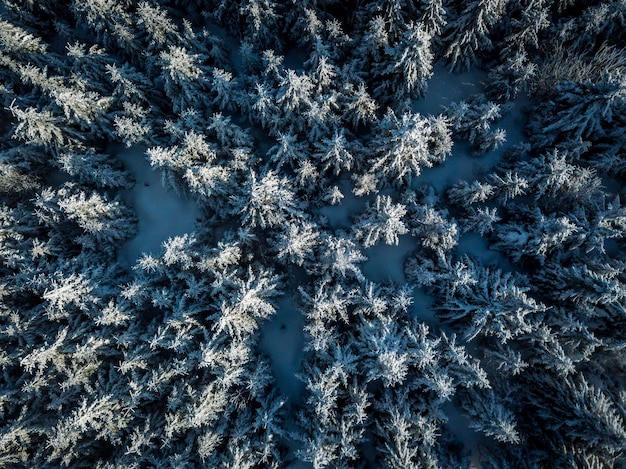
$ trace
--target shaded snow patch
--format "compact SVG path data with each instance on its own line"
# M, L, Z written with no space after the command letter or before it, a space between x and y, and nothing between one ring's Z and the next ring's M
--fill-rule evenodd
M263 326L260 349L269 356L274 374L281 393L288 397L290 402L296 405L301 401L304 390L304 385L295 375L301 371L304 337L304 318L298 309L294 298L290 295L286 295L278 302L276 314Z
M424 98L413 101L411 108L414 112L418 112L423 115L435 115L443 113L443 108L449 106L453 103L463 100L467 100L473 95L484 91L481 81L485 80L488 77L486 73L475 68L469 71L462 73L451 73L443 63L439 62L433 66L433 76L428 82L428 87Z
M368 259L362 266L362 273L370 280L378 283L393 282L400 285L406 283L404 271L404 264L409 254L417 248L417 241L409 235L401 235L397 246L380 243L375 246L362 250Z
M514 269L509 260L498 251L489 248L488 240L477 233L469 232L460 236L457 248L457 254L460 256L467 255L478 259L483 266L495 266L504 271L513 271Z
M354 217L365 210L366 202L372 197L356 197L353 193L353 184L348 180L340 180L337 185L344 197L338 204L323 206L313 210L318 212L327 222L329 227L333 229L341 228L349 231L352 226Z
M164 188L161 182L161 171L152 169L145 155L146 147L135 146L130 148L114 151L127 169L136 177L136 184L131 190L122 192L122 197L135 212L138 219L138 235L123 244L118 251L118 262L127 267L133 266L143 253L157 254L161 251L163 243L169 238L189 233L194 231L196 220L200 218L200 212L196 204L193 200L186 198Z

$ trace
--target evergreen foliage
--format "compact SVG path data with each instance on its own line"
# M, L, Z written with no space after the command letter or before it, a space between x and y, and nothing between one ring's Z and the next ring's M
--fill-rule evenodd
M3 0L0 4L0 452L0 468L288 468L305 462L315 468L454 468L626 467L626 341L623 336L626 306L626 5L625 1L479 0L464 3L438 0L315 1L237 0ZM199 208L195 231L163 239L159 251L145 252L128 266L121 255L129 240L142 240L146 215L134 195L149 184L117 150L124 146L158 172L165 187ZM384 277L395 253L407 253L396 281ZM468 96L445 88L468 77L474 87ZM442 61L462 78L438 83ZM429 89L444 90L439 110L429 105ZM507 113L524 108L525 123Z

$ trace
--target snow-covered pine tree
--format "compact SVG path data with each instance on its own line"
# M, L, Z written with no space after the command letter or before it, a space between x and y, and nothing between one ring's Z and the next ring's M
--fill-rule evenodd
M289 218L294 218L299 216L298 204L288 179L279 177L275 172L270 171L259 178L253 171L250 174L243 193L236 204L240 209L243 223L252 227L258 227L262 228L279 226L287 222Z
M206 59L202 55L189 51L184 47L170 45L168 49L160 52L157 63L162 70L161 76L164 81L165 90L172 103L174 112L180 113L190 108L196 107L201 108L204 102L202 97L203 91L207 86L208 72L201 64Z
M531 407L538 418L534 423L539 425L543 434L542 445L547 446L548 453L553 461L565 464L584 464L585 456L593 454L599 466L612 465L620 459L626 437L623 419L616 407L615 398L590 383L582 376L555 379L545 374L541 374L536 377L536 384L531 389L532 396Z
M80 153L69 151L61 153L58 158L60 168L69 175L76 178L79 183L86 184L92 184L97 187L128 188L132 183L131 175L126 171L114 160L108 154L97 153L92 149Z
M528 256L543 264L548 257L558 257L564 252L580 247L586 236L583 229L577 222L576 218L571 216L560 216L556 214L544 214L539 207L532 209L522 207L518 216L518 220L507 222L496 227L497 247L503 250L513 259L517 262L521 260L523 256Z
M75 228L72 230L76 237L72 242L79 242L89 249L100 249L111 250L119 242L133 236L136 232L136 218L133 212L121 202L120 197L110 200L96 192L87 192L71 183L65 185L56 191L48 189L43 190L37 197L35 204L37 216L44 223L53 225L62 221L75 223Z
M276 138L277 143L268 150L267 154L272 164L273 168L277 171L281 169L285 164L292 168L296 167L297 163L303 161L307 160L308 150L308 145L302 141L295 135L290 133L286 134L279 133Z
M215 67L212 71L212 77L210 81L211 92L216 95L213 103L220 111L227 112L232 112L237 109L240 98L240 91L238 88L238 83L231 73Z
M403 110L407 106L408 100L424 96L427 89L427 81L432 75L432 69L434 57L431 51L431 35L427 31L424 25L420 23L410 23L403 34L399 43L395 45L386 61L388 68L381 70L378 78L381 82L374 90L375 95L379 97L383 103L390 102L396 104L395 108Z
M375 200L374 204L368 205L365 211L357 220L353 227L356 239L361 241L364 247L370 247L375 245L382 239L387 244L398 244L399 240L397 236L405 234L409 231L404 222L403 219L407 212L403 204L394 204L390 196L382 196L378 195Z
M71 8L72 11L81 24L85 25L92 29L96 32L96 38L107 47L114 49L120 49L130 54L139 54L141 48L139 44L135 42L135 31L133 22L134 18L124 0L92 0L87 2L71 1Z
M506 408L505 403L499 401L494 392L489 390L470 390L468 398L464 400L463 406L470 416L472 420L470 426L499 442L514 444L520 444L522 440L518 429L516 419L514 414Z
M169 16L167 11L157 4L153 4L147 1L143 1L138 4L136 12L138 19L136 23L142 33L145 34L149 46L157 50L168 43L173 43L180 39L176 26Z
M413 177L419 176L422 167L431 167L444 160L451 150L452 144L450 127L446 119L441 116L424 118L419 114L414 114L408 111L399 118L390 108L378 125L379 129L372 143L377 153L372 159L372 171L380 175L380 179L387 180L396 184L409 183Z
M278 258L295 264L301 266L306 263L310 263L313 259L313 251L319 241L319 233L316 226L311 223L304 223L300 224L292 223L285 227L276 237L276 249L278 253Z
M568 139L589 139L593 142L609 136L613 125L617 125L625 119L626 109L626 78L620 75L605 74L602 79L596 82L585 81L576 83L568 82L557 87L555 99L545 103L541 112L535 115L540 118L531 120L534 140L537 146L547 147Z
M324 138L320 141L315 143L316 150L314 156L324 165L322 170L327 171L331 170L336 177L343 171L350 171L356 158L354 154L355 150L359 150L357 143L347 140L344 129L339 131L335 131L332 137Z
M464 232L470 231L474 231L478 233L482 236L484 236L494 230L494 224L501 221L501 217L497 215L497 208L487 208L477 207L479 208L470 207L466 216L460 220Z
M355 129L361 125L365 125L376 120L376 112L378 108L377 102L370 96L364 83L359 83L358 88L349 82L343 95L348 97L348 101L345 112L343 116L344 120L350 122Z
M442 255L451 250L457 245L459 236L457 222L447 220L447 210L442 211L438 210L431 206L427 205L416 204L408 207L409 218L408 219L408 225L411 235L419 239L423 247L432 251L438 255Z
M509 57L501 64L495 67L490 71L488 85L489 94L499 100L511 100L516 98L520 93L525 92L531 87L534 78L537 72L537 65L529 61L528 56L524 50L517 50L515 54Z
M454 323L461 323L465 327L464 336L468 341L480 336L486 337L494 336L503 343L530 332L547 307L526 294L527 289L518 286L512 275L503 273L498 270L478 268L476 282L471 288L457 292L456 296L445 299L439 308L441 317L446 321Z
M458 17L453 21L449 22L445 32L444 43L446 47L445 55L450 65L452 70L465 70L477 63L479 54L490 50L493 46L489 35L494 26L505 14L508 0L475 0L466 5Z
M501 106L492 102L485 102L482 97L477 97L471 102L455 102L446 109L446 116L449 120L450 125L456 135L468 140L472 146L475 154L482 154L494 150L503 144L506 139L506 131L500 128L496 129L491 129L491 121L495 121L501 117Z
M62 121L58 116L54 116L52 112L48 110L39 111L32 107L22 110L15 106L11 106L11 111L17 120L17 124L13 132L13 138L19 139L30 145L39 145L57 152L59 147L63 145L66 139L64 135L63 129L60 125Z

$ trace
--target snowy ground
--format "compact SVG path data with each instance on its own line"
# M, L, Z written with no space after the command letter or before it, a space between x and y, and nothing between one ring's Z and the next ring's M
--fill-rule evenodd
M433 68L433 75L428 82L428 87L424 98L413 101L412 110L423 115L436 115L443 112L443 108L448 106L455 102L467 99L476 93L483 92L483 87L481 83L487 77L486 73L475 69L467 72L459 73L450 73L445 65L438 61Z
M390 281L399 285L406 283L406 279L404 273L404 263L409 254L417 248L417 240L407 234L399 237L399 243L397 246L393 245L388 245L382 242L370 248L364 249L363 252L369 259L362 265L362 272L368 279L378 283L387 283Z
M297 379L295 374L301 371L302 353L304 338L304 318L297 308L295 294L295 290L286 294L277 304L277 312L274 316L263 328L260 347L270 358L274 374L277 380L280 391L289 399L289 403L297 405L301 403L302 394L304 390L304 383Z
M470 463L470 469L477 469L481 467L479 453L477 449L478 444L485 443L487 438L470 427L470 419L462 413L452 404L448 402L443 408L446 413L448 420L445 425L450 432L460 441L464 444L465 451L471 452Z
M345 179L340 181L337 185L344 197L337 205L327 205L313 211L326 218L328 225L331 229L341 229L349 231L353 223L353 217L357 215L365 210L366 202L372 197L356 197L353 193L353 183L349 180Z
M467 255L475 257L485 266L494 266L505 272L511 272L514 270L512 265L508 259L503 256L500 252L490 249L488 245L488 241L483 237L476 233L472 232L468 232L460 236L457 248L457 256Z
M139 257L144 253L158 254L164 242L171 237L193 232L197 221L201 214L195 202L191 199L182 197L175 193L164 188L161 182L161 171L152 169L146 158L144 147L136 146L129 148L112 147L111 151L115 152L124 165L136 177L136 185L129 191L125 191L122 195L125 201L134 209L139 221L137 236L124 243L118 252L118 262L127 267L133 266Z

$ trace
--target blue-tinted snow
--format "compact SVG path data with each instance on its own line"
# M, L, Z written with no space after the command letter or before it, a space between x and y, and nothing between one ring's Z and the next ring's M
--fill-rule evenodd
M293 47L288 50L285 54L283 64L286 69L291 69L299 73L303 71L304 67L304 62L308 59L309 55L303 50L297 47Z
M288 467L288 469L312 469L313 465L310 463L305 462L301 461L297 461Z
M304 317L297 307L295 293L291 292L283 296L277 303L277 312L263 327L261 334L260 348L270 359L272 370L280 392L288 399L287 404L292 410L297 408L301 405L305 391L305 384L296 378L296 374L301 372L302 365L304 338ZM285 442L288 447L288 455L287 460L295 460L289 465L285 467L289 469L313 469L312 464L297 460L294 456L300 445L292 439L286 437ZM285 432L297 431L297 421L295 417L285 423ZM296 285L302 282L295 281L291 283Z
M421 287L416 287L413 291L413 302L412 313L415 318L429 326L432 330L437 326L439 326L439 321L432 306L435 300L434 296L429 294Z
M357 197L352 193L353 187L351 181L347 180L340 180L337 185L344 197L337 205L327 205L313 210L327 219L328 225L331 229L336 229L340 228L349 232L353 222L353 217L361 213L365 210L366 202L373 197Z
M487 443L486 437L469 426L471 421L465 414L461 412L451 403L447 403L442 407L448 419L446 423L446 427L458 440L464 444L465 451L471 451L470 462L470 469L474 469L482 467L480 460L480 455L477 449L478 445Z
M416 100L412 104L412 110L423 115L435 115L443 113L443 108L462 100L467 100L474 94L483 92L484 89L481 83L487 77L486 73L476 69L462 73L451 73L443 63L439 62L433 66L433 75L428 82L428 87L424 98Z
M118 262L127 267L132 266L143 253L159 254L163 244L168 238L194 232L196 220L201 216L195 201L165 189L161 182L161 171L153 169L145 156L146 148L139 146L127 148L112 147L110 151L114 152L136 179L136 185L129 191L124 191L123 198L134 210L138 218L138 235L124 243L118 251Z
M64 183L72 181L72 177L66 172L58 169L55 169L50 171L47 175L46 179L46 183L52 185L53 187L57 187L63 185Z
M514 270L512 265L509 260L498 251L493 250L489 248L487 239L474 232L469 232L460 236L458 241L457 252L458 256L468 255L477 258L484 267L494 266L503 271L510 272Z
M362 266L362 273L370 280L379 283L392 282L401 285L407 282L404 273L404 263L410 253L415 250L417 246L417 241L408 234L399 236L399 245L388 245L381 241L375 246L362 250L368 259Z
M304 337L304 318L298 310L295 300L292 295L286 295L277 303L277 313L263 326L260 345L261 350L269 356L273 372L281 392L288 398L291 403L296 404L300 402L304 388L304 384L294 376L301 371Z

